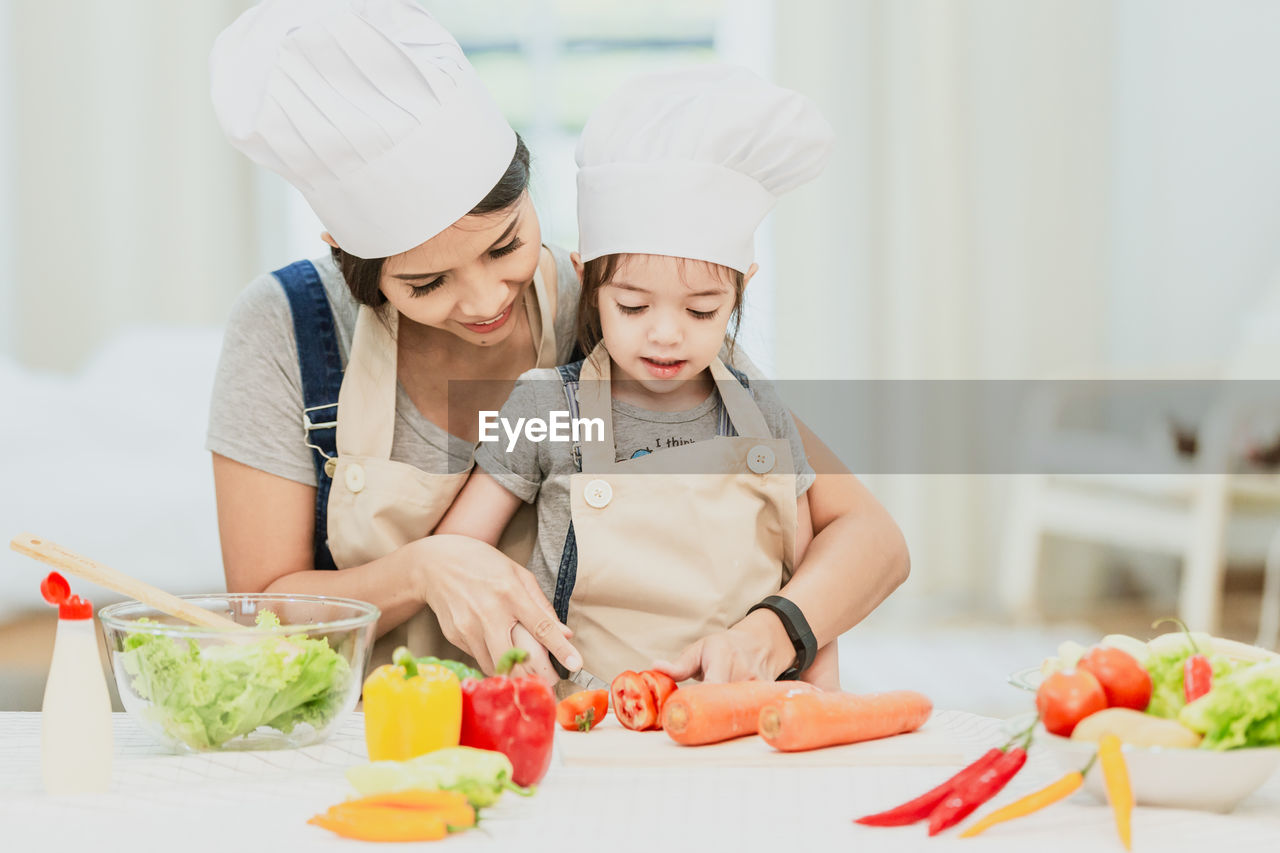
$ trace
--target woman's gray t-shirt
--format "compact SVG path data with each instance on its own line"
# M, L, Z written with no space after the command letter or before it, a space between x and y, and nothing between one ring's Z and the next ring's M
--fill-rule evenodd
M227 325L212 395L206 449L259 470L315 487L316 483L312 452L304 440L302 424L303 397L294 328L288 298L276 277L266 273L252 281L235 303ZM391 459L413 465L423 471L444 473L469 466L474 446L452 435L420 414L402 386L398 385ZM557 363L568 362L572 355L580 284L566 251L548 246L555 260L557 284L555 330ZM347 363L359 309L331 255L313 260L332 310L342 363Z

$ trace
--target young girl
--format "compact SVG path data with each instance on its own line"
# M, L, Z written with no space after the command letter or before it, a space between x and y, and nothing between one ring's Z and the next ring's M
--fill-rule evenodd
M802 558L812 534L806 491L815 478L790 415L769 385L727 368L721 358L729 324L737 320L745 287L754 274L752 234L779 194L816 176L826 158L832 132L809 101L736 68L703 67L639 78L615 94L588 121L578 148L580 250L572 259L582 281L577 336L587 359L554 369L525 372L501 410L499 421L510 426L564 413L600 428L567 442L524 436L480 445L473 474L435 532L464 534L493 543L522 502L537 501L539 537L529 568L572 633L585 665L572 679L582 686L602 686L623 670L660 668L685 678L701 644L747 618L777 620L793 642L794 657L772 663L775 674L839 688L834 642L818 653L802 612L778 593ZM734 675L727 665L694 673L708 680L724 680ZM518 625L514 640L545 654Z

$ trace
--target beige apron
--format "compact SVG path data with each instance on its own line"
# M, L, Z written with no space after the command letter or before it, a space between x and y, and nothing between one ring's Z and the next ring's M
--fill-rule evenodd
M743 618L749 607L778 590L793 570L797 506L794 469L788 440L774 438L753 399L718 358L711 366L712 376L738 437L719 437L618 462L613 438L609 356L600 346L582 367L578 397L580 417L602 419L605 440L581 445L582 473L570 476L571 513L577 548L576 578L567 612L575 646L584 657L584 670L571 678L581 686L598 687L622 671L648 669L656 658L673 661L686 646L707 635L728 628Z
M432 532L466 481L474 461L457 473L430 473L390 458L396 410L398 312L389 304L380 309L361 306L339 397L336 443L338 455L327 464L333 479L328 505L328 544L338 569L366 564ZM415 654L462 660L474 666L475 660L446 640L432 611L427 607L377 640L370 668L389 662L396 646L407 645ZM537 367L555 366L557 358L554 324L554 293L544 286L540 264L525 301L533 339L537 342ZM536 536L536 515L529 504L522 507L504 533L498 547L519 564L526 565Z

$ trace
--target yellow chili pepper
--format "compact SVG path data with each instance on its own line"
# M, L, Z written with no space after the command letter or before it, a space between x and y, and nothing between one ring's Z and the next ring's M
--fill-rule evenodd
M1024 797L997 810L988 814L961 833L959 838L969 838L980 834L994 825L1033 813L1067 797L1081 787L1085 776L1093 764L1094 758L1090 760L1083 770L1071 772L1047 787Z
M1117 736L1107 733L1099 741L1098 755L1104 776L1107 796L1113 810L1118 833L1126 849L1131 849L1131 815L1134 803L1128 774L1121 747L1121 742Z
M366 744L370 761L403 760L459 744L462 713L462 698L459 680L455 674L443 666L432 664L419 667L409 650L401 646L393 655L394 664L378 667L363 683Z

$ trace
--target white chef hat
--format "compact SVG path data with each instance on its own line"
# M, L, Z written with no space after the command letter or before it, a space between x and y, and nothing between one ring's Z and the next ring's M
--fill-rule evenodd
M746 69L721 65L706 65L687 70L644 75L627 82L592 113L577 146L579 250L584 261L615 253L657 254L705 260L745 272L754 260L753 232L781 194L815 177L825 164L833 139L832 129L809 99L795 92L772 85Z
M210 59L212 97L217 116L231 142L253 160L281 175L301 191L323 224L343 250L362 258L384 257L406 251L445 230L482 200L505 173L515 152L517 138L450 34L413 0L265 0L243 14L216 39Z

